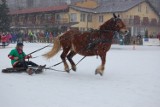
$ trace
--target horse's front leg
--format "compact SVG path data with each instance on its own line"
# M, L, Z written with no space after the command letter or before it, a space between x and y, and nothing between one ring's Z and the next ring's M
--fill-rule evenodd
M103 73L105 68L106 58L106 54L102 54L104 55L100 55L102 63L97 69L96 68L95 74L101 74L99 75L103 76Z
M69 73L69 67L66 61L66 57L68 53L69 50L67 48L67 50L62 52L61 57L62 60L64 64L64 67L65 71Z

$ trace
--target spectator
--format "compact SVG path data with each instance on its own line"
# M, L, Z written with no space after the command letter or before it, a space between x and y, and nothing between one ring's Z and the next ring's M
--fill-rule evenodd
M0 43L1 41L2 31L1 33L0 31Z
M28 34L29 38L29 42L32 43L33 41L33 33L30 31Z
M159 40L160 42L160 32L157 36L157 37Z
M33 42L37 42L37 37L36 33L33 33Z
M16 43L17 37L16 33L14 33L16 32L12 33L12 42L15 43Z
M12 43L12 35L10 33L6 33L8 34L6 35L9 43Z
M4 49L7 41L7 36L3 33L1 37L2 42L2 46Z
M133 38L133 50L135 50L136 40L136 38Z
M49 42L52 43L53 41L53 36L51 31L49 37Z
M48 44L49 42L49 32L46 32L45 35L46 40L45 40Z

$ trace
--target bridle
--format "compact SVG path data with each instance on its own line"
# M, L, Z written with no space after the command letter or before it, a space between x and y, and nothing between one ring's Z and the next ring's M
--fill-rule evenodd
M89 42L87 50L88 49L92 49L96 44L101 43L107 43L111 44L112 42L112 40L108 39L103 39L101 38L102 34L103 33L112 32L113 34L113 36L117 34L118 33L120 32L116 30L114 30L117 25L118 27L117 22L117 21L121 19L117 18L112 18L110 23L112 23L113 20L114 22L115 23L110 26L110 29L106 29L102 30L102 29L97 30L93 30L91 34L89 35L92 35L93 32L99 32L100 34L98 35L100 35L98 39L94 40L91 39L91 36L89 36L88 38L90 42Z

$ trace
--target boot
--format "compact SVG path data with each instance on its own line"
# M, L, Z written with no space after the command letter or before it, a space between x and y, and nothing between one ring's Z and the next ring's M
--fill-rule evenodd
M34 72L32 68L29 68L25 71L30 75L32 75Z
M35 70L35 74L39 74L43 72L43 71L46 66L46 65L41 66L43 65L38 66L38 68L39 69Z

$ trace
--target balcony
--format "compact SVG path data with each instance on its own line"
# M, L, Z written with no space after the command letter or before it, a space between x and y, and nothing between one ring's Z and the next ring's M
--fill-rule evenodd
M64 24L69 23L69 19L65 18L61 19L57 19L55 20L55 24Z
M159 26L160 25L160 21L158 24L158 21L155 19L142 18L144 19L142 20L128 19L123 19L123 22L128 26Z
M134 19L123 19L124 23L127 25L134 25Z
M16 22L11 22L11 26L15 26L16 24Z
M18 25L22 26L23 25L24 25L22 21L21 21L17 23L19 24Z

